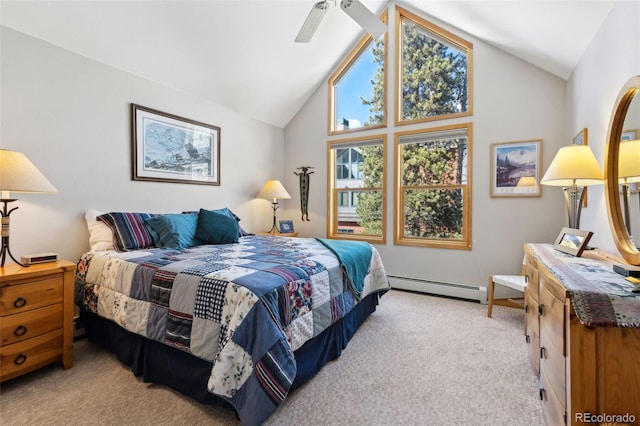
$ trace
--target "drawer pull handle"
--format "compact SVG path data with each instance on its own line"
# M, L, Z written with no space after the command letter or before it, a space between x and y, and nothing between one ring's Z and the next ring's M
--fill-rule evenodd
M19 337L24 335L27 333L27 329L25 326L21 325L14 330L14 335L15 335Z
M541 401L544 401L545 400L544 396L545 398L545 392L544 388L540 388L539 391L539 396Z
M20 308L23 307L27 304L27 300L24 298L20 296L14 301L14 305L16 308Z
M15 359L14 362L16 365L20 365L27 361L27 356L23 354L19 354Z
M538 308L538 315L541 316L543 315L544 311L544 305L540 304Z
M525 305L524 309L525 313L528 313L529 309L529 305L527 305L529 304Z
M525 275L525 284L528 284L529 280L529 276L527 275Z
M545 355L546 351L545 347L540 347L540 358L543 359L545 358Z
M530 336L528 335L526 335L525 340L527 344L529 344L531 339L530 340Z

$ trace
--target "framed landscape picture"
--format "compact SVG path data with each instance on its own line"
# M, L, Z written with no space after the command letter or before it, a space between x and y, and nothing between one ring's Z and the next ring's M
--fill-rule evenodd
M133 180L213 185L220 185L220 128L210 125L137 105L132 103L132 168Z
M542 140L499 143L491 144L491 197L541 197L540 175Z

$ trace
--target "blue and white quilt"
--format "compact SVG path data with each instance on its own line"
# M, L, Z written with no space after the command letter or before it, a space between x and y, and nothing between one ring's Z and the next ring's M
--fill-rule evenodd
M390 288L378 250L371 246L371 255L361 259L367 272L358 284L359 294L354 294L353 284L345 272L351 269L342 265L332 250L316 239L266 236L242 237L238 244L206 245L179 250L158 248L125 252L106 251L85 253L79 261L76 273L76 303L84 309L116 322L126 330L186 351L213 364L208 386L208 391L227 400L234 406L244 424L260 424L283 402L296 375L296 363L293 352L349 312L366 295Z

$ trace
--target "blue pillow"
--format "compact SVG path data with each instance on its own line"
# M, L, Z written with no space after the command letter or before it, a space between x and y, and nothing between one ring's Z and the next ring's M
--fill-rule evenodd
M219 212L201 209L198 215L198 220L196 234L196 238L206 244L218 244L237 243L239 237L238 222L232 217L223 212Z
M195 235L198 222L199 213L190 213L186 214L168 214L152 217L145 220L145 223L158 233L159 239L158 246L166 248L170 248L181 249L198 245L200 243Z

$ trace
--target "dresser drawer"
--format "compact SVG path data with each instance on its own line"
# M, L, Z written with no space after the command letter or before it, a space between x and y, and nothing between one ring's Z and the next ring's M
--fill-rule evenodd
M41 367L62 358L63 346L63 330L59 329L24 341L0 347L0 381L4 381Z
M525 325L526 329L525 334L529 357L535 372L539 375L540 367L540 335L539 330L538 303L532 298L528 289L525 293Z
M546 337L547 345L551 344L564 356L566 355L565 340L565 301L559 299L550 292L545 285L545 281L541 280L540 293L540 335Z
M38 280L33 280L16 285L7 285L0 288L0 315L7 315L21 312L63 302L63 274L51 275L44 279Z
M546 382L545 388L551 388L557 398L563 406L566 406L566 358L546 339L546 335L542 334L540 344L540 369L545 372Z
M553 425L565 425L566 407L559 399L550 385L546 373L543 368L541 371L541 381L540 398L542 402L543 417L544 417L546 425L552 426Z
M525 267L526 274L527 280L527 288L530 293L532 298L537 302L539 302L538 298L539 290L539 278L535 260L527 256L527 261Z
M63 306L61 302L57 304L11 315L0 317L0 346L16 343L63 327Z

